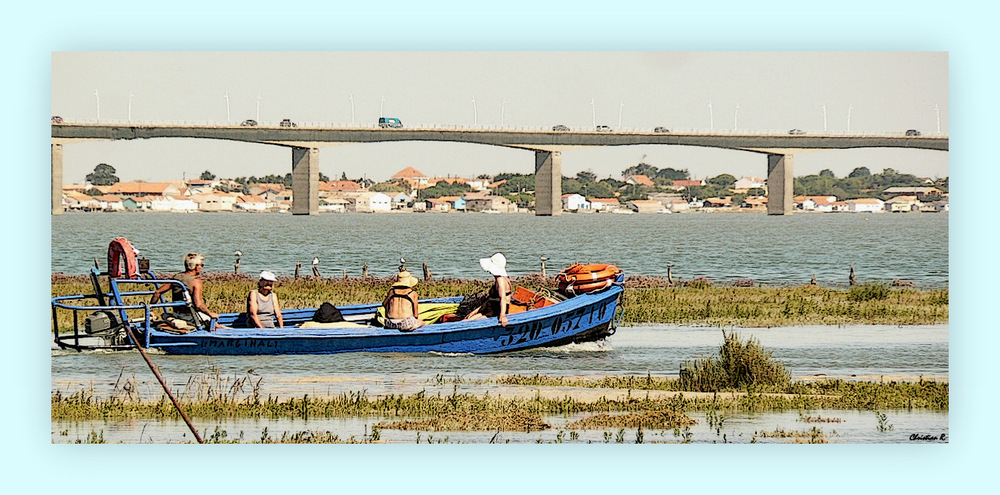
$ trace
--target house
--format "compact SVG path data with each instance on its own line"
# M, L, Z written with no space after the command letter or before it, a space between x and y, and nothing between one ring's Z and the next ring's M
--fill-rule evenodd
M320 199L319 204L319 211L324 212L330 212L341 213L345 212L350 204L350 201L344 198L328 198L326 199Z
M392 198L384 193L378 192L365 192L356 195L352 198L347 198L354 204L352 209L349 205L348 209L357 212L363 212L367 213L380 212L387 212L391 211L392 203Z
M267 200L260 196L256 195L240 195L237 199L235 205L237 210L256 212L260 212L267 211L269 205Z
M124 209L128 211L152 211L152 201L148 196L133 197L129 196L122 199Z
M585 210L591 208L591 202L587 201L585 197L579 194L574 193L572 194L565 194L561 196L562 204L562 209L571 211L584 209Z
M434 198L425 200L426 204L426 211L442 212L446 212L451 210L452 206L449 202L440 198Z
M765 186L765 180L760 178L750 176L752 177L744 177L735 181L731 188L732 192L745 193L753 188L759 188L763 189Z
M653 187L654 183L648 176L640 174L634 174L626 177L624 182L628 184L636 185Z
M120 211L125 209L120 196L106 194L93 197L98 203L99 209L107 211Z
M100 203L92 196L78 192L71 191L63 193L62 197L63 199L62 203L66 209L71 210L91 211L101 209Z
M768 201L766 197L758 196L747 196L740 205L741 208L760 209L765 209Z
M892 195L911 196L915 196L917 200L924 201L932 201L938 199L942 196L942 190L932 187L889 187L883 191L883 194L887 196Z
M337 180L335 181L320 181L318 189L319 193L328 192L363 192L365 187L353 181L345 180Z
M797 209L799 208L805 211L823 211L827 212L834 211L833 205L838 199L834 196L795 196L793 199L793 203Z
M620 201L616 198L594 198L590 200L591 209L595 211L607 211L617 209L620 207Z
M880 200L876 198L859 198L855 199L846 200L847 206L847 211L852 212L858 212L871 213L884 211L884 203Z
M184 187L171 182L147 182L137 181L135 182L119 182L113 185L99 188L105 194L121 196L146 196L151 195L176 196L184 194Z
M419 190L432 186L430 179L427 175L413 167L406 167L390 177L390 181L394 179L403 181L410 185L412 190Z
M410 205L412 199L410 195L403 193L398 193L391 198L391 209L396 210L403 209Z
M728 196L724 198L708 198L703 201L702 208L715 208L732 207L732 197Z
M705 181L701 179L695 180L673 180L671 185L666 187L675 191L683 191L690 187L699 187L705 185Z
M897 196L888 200L884 203L885 209L890 212L907 212L919 210L921 203L916 196Z
M443 196L436 199L439 201L443 201L449 203L449 210L455 210L462 211L466 209L466 203L467 199L463 196Z
M222 193L217 193L213 194L198 194L191 196L191 200L195 202L198 206L198 210L203 211L232 211L236 204L239 196Z
M638 213L658 213L665 208L663 206L659 201L651 200L632 200L627 203L627 208Z
M685 211L690 209L690 204L681 198L675 198L670 200L664 205L669 211L674 212L678 212Z
M516 205L512 205L507 198L499 196L492 196L472 197L466 196L466 211L480 211L493 210L506 213L511 212L512 206L516 211Z

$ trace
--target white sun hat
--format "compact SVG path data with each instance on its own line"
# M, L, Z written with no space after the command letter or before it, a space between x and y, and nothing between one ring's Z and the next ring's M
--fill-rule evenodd
M490 273L495 276L501 276L505 277L508 276L506 269L506 259L504 255L498 252L493 255L489 258L483 258L479 260L481 267Z
M265 270L260 273L260 278L261 280L265 280L273 282L277 281L275 274L269 271Z

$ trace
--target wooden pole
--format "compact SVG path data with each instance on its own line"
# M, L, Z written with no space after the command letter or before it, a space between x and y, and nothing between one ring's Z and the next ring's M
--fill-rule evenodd
M134 334L129 323L125 322L124 327L130 338L138 350L148 366L159 382L164 391L170 399L174 406L193 434L200 445L205 443L192 423L180 406L176 399L170 391L165 381L154 364L150 359ZM146 310L148 315L149 309L147 305Z

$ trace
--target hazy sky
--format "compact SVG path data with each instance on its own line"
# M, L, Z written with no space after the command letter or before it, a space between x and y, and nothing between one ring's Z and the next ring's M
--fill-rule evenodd
M595 124L627 129L715 130L808 131L900 132L913 128L925 133L948 132L948 53L939 52L412 52L53 52L52 57L52 114L74 121L105 122L237 122L258 116L262 123L275 123L286 117L303 124L373 124L381 114L400 118L406 126L426 125L468 127L547 128L557 124L590 129ZM79 182L101 162L114 166L121 180L163 181L197 177L206 169L221 177L284 174L291 170L291 152L288 148L235 142L186 139L157 139L142 141L73 143L64 148L64 183ZM320 171L333 178L365 176L381 181L409 165L433 176L534 171L532 152L471 144L418 142L363 144L323 147L320 156ZM641 160L660 168L688 169L695 178L724 174L766 176L766 158L759 154L706 148L646 145L573 149L563 153L563 175L572 176L583 170L619 178L621 171ZM922 176L948 176L948 153L922 150L863 149L799 153L795 160L795 176L816 173L827 167L840 177L861 165L877 173L888 167Z

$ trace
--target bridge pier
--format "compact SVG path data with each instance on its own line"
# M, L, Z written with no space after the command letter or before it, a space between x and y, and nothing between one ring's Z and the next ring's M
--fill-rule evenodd
M51 182L52 194L51 198L52 214L57 215L63 213L62 200L62 187L63 165L63 144L51 144Z
M768 169L767 180L768 192L767 215L791 215L793 208L793 170L794 156L790 154L768 154Z
M292 186L293 194L292 211L293 215L318 215L319 201L318 197L319 183L319 148L310 148L292 147Z
M547 151L535 150L535 208L536 216L560 216L562 211L561 194L561 151Z

